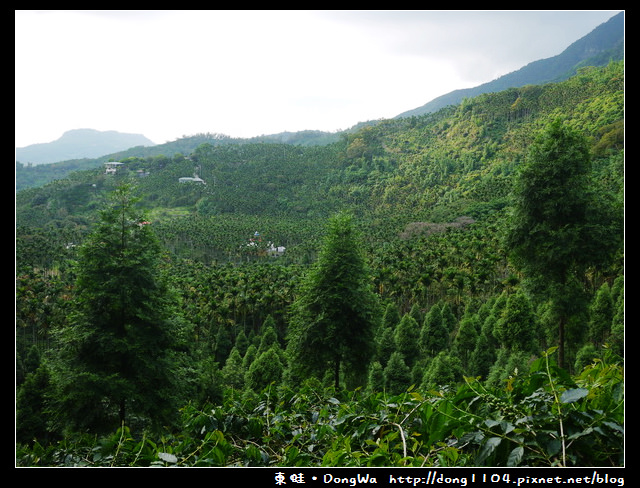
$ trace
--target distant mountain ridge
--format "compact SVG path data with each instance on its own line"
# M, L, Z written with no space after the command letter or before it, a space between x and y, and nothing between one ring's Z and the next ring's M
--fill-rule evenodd
M24 164L30 163L36 165L83 158L94 158L121 151L138 146L154 146L155 143L141 134L123 133L115 131L100 131L92 129L76 129L67 131L58 139L52 142L35 144L20 148L16 148L16 160Z
M16 190L41 185L52 179L63 178L71 171L96 167L108 160L117 160L134 157L181 154L189 154L201 144L234 144L256 142L272 142L306 146L329 144L340 139L341 135L378 122L374 120L359 123L350 129L337 133L312 130L265 135L247 139L237 139L219 134L198 134L157 145L142 136L145 141L129 141L125 146L115 150L100 150L98 155L91 156L78 154L61 156L54 153L51 145L58 143L38 144L16 150L16 173ZM557 56L533 62L516 71L474 88L454 91L433 100L422 106L398 115L393 119L430 114L447 106L460 104L464 98L471 98L486 93L497 92L526 85L540 85L551 82L557 82L570 78L582 66L604 66L613 60L624 60L624 12L621 12L596 28L590 33L572 44ZM41 155L31 156L27 151L34 151L37 147ZM76 132L92 130L82 129L77 131L69 131L61 139ZM32 167L22 167L28 163L33 163ZM56 163L46 165L41 163Z
M612 60L624 60L624 12L620 12L585 36L573 43L560 54L552 57L532 62L518 70L473 88L456 90L436 98L422 106L399 114L395 118L418 116L437 111L449 105L457 105L466 98L471 98L486 93L498 92L510 88L515 88L527 85L536 85L565 80L574 75L581 66L602 66L608 64Z

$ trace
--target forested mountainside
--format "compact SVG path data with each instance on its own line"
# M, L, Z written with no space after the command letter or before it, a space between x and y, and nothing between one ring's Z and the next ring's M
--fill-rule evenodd
M115 152L109 152L93 159L87 158L64 160L48 164L30 165L17 151L16 168L16 191L41 186L55 179L64 179L70 172L101 167L106 161L116 161L133 157L144 158L156 156L179 154L190 154L199 146L206 143L211 145L242 144L251 144L260 142L273 143L283 143L302 146L322 145L336 142L339 138L338 133L309 130L294 132L286 132L243 139L216 133L204 133L181 137L177 140L156 145L137 146Z
M239 215L252 220L252 227L271 220L308 221L312 230L321 228L320 222L337 210L348 208L373 226L378 221L385 222L380 226L396 235L411 221L450 222L463 215L478 219L506 207L512 177L536 132L552 117L561 116L590 139L596 162L613 151L620 155L623 133L623 64L616 63L604 68L583 70L578 76L561 83L512 89L467 100L462 104L427 116L383 121L342 137L341 141L330 145L306 147L267 143L217 144L203 143L190 154L124 158L116 176L105 174L104 167L74 173L68 179L17 193L17 224L31 226L54 226L72 234L63 241L75 241L72 235L87 230L106 194L124 179L132 179L158 226L171 224L174 236L185 220L195 226L200 221L225 221ZM194 246L221 247L226 253L246 236L241 231L237 241L223 242L213 234L199 237L197 232L188 234ZM622 164L615 167L596 167L598 171L618 171L617 178L606 174L606 182L622 191ZM286 238L289 245L307 243L309 235L304 231L297 239L295 234ZM206 184L183 184L180 177L191 177L195 172ZM170 220L161 215L175 215Z
M268 143L202 144L190 153L122 158L114 172L92 168L16 194L16 298L18 462L24 465L187 465L320 466L623 465L623 374L624 341L623 230L624 186L624 64L615 61L602 68L586 67L566 81L485 94L425 116L381 121L342 135L336 143L311 146ZM133 314L118 332L109 332L110 307ZM127 369L107 351L125 351L136 369ZM149 389L142 371L149 371L158 387ZM99 435L92 441L76 434L88 431Z
M236 144L262 142L283 143L304 146L330 144L339 139L341 133L310 130L259 136L247 139L239 139L220 134L199 134L187 136L163 144L155 145L143 137L125 134L120 136L135 137L128 146L118 142L122 150L107 150L107 143L113 145L113 141L76 140L72 149L69 144L70 135L82 134L82 131L72 131L53 143L32 145L26 148L18 148L16 152L16 190L39 186L52 180L64 178L71 171L94 168L109 160L118 160L130 157L145 157L161 155L189 154L202 144ZM454 91L436 98L423 106L404 112L394 118L403 118L431 113L451 105L458 105L463 99L516 87L562 81L576 73L583 66L603 66L612 61L624 60L624 12L622 12L573 43L560 54L551 58L538 60L518 70L476 87ZM357 124L345 132L352 132L373 123L369 121ZM78 153L79 149L90 145L90 152ZM52 164L29 164L35 161L41 163L47 162ZM110 133L102 133L102 140ZM100 152L96 146L103 147L104 151Z
M397 117L405 117L415 115L421 115L436 111L449 105L456 105L466 98L471 98L481 94L501 91L509 88L563 81L576 74L577 70L585 66L603 66L614 60L624 60L624 12L621 12L599 26L587 35L573 43L561 53L550 58L537 60L513 72L476 87L456 90L438 97L422 106L403 113Z

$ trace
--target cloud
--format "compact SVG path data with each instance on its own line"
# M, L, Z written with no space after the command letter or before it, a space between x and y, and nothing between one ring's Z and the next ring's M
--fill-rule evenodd
M462 79L469 82L486 81L519 68L530 62L555 55L614 15L617 11L422 11L367 11L333 12L324 14L334 21L353 26L358 29L363 37L375 41L378 48L393 56L409 56L429 62L436 60L449 64Z
M199 132L221 132L240 138L288 130L347 128L361 121L394 116L450 91L483 83L540 58L558 54L569 44L612 16L615 12L432 11L246 11L223 10L181 11L16 11L16 146L55 140L66 130L81 128L141 133L158 143Z

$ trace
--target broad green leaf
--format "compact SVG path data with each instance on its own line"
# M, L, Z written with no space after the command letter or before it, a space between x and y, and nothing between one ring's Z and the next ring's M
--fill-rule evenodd
M477 459L478 465L483 465L485 460L493 453L500 444L502 440L500 437L491 437L485 442L480 451Z
M559 439L555 438L550 440L547 444L547 453L549 457L552 457L556 455L560 452L562 445Z
M574 388L576 389L567 390L563 392L560 398L561 403L571 403L577 401L586 396L590 392L586 389L582 388Z
M510 467L518 466L519 464L522 459L524 452L524 448L521 446L517 446L519 447L514 448L509 455L507 462L507 466Z
M491 428L499 425L500 423L501 422L492 419L488 419L484 422L487 427Z
M505 421L499 422L502 429L505 434L508 434L513 431L515 427L514 426L511 422Z

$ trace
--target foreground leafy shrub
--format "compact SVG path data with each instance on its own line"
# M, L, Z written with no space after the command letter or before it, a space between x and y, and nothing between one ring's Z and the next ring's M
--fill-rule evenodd
M485 389L478 380L468 380L461 391L470 390L476 394L462 409L458 404L459 415L470 415L477 430L466 434L463 438L478 446L474 463L479 466L515 466L519 465L538 466L621 466L623 461L624 423L623 371L620 365L597 360L586 368L577 378L572 378L552 361L551 356L556 348L552 348L533 364L529 373L521 378L513 377L508 380L503 391Z
M182 409L182 431L152 440L143 435L137 440L125 426L107 438L81 437L73 441L67 440L46 448L36 443L33 447L18 446L17 464L26 466L442 466L622 466L624 450L624 381L622 367L609 355L590 364L578 376L572 377L555 365L552 348L534 362L526 375L515 372L499 387L489 387L478 378L466 378L462 385L425 391L410 389L398 395L370 391L338 392L309 383L296 391L267 387L259 396L230 396L224 405L199 408L189 405Z

